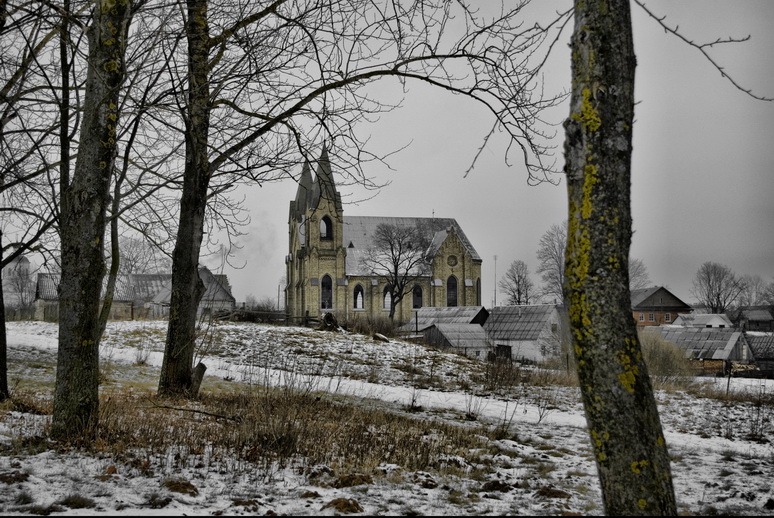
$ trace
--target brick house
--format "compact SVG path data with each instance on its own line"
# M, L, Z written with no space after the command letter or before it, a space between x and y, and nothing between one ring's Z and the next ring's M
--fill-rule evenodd
M395 309L395 323L409 322L415 310L422 307L481 306L481 258L454 218L437 218L358 216L345 216L340 195L335 184L327 151L323 148L313 179L310 165L306 163L302 170L295 199L290 202L289 217L289 253L286 257L286 312L291 323L299 323L318 318L325 313L331 312L341 321L363 318L388 317L391 305L386 279L370 274L363 262L363 257L373 246L373 235L379 224L423 228L431 244L425 252L425 260L418 277Z
M655 326L666 324L672 324L679 314L684 314L692 312L693 308L684 302L664 287L658 286L647 288L631 290L631 306L633 316L638 327Z

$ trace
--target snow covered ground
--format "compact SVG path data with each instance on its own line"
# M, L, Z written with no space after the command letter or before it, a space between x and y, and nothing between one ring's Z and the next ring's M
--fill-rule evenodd
M485 477L466 477L466 458L448 459L461 465L460 474L409 472L388 463L380 464L369 479L354 485L322 483L289 467L259 478L242 464L239 472L165 466L146 473L120 465L109 456L51 449L37 453L15 454L5 450L0 458L0 513L7 515L37 514L86 515L404 515L602 515L596 468L591 457L582 406L576 388L529 386L519 398L504 400L471 387L482 363L397 340L382 342L365 336L259 324L221 323L207 329L200 360L208 366L201 391L210 390L216 383L289 384L321 392L376 400L400 413L409 405L423 408L414 417L449 421L465 426L492 426L509 422L513 438L496 441L499 453L489 459ZM774 461L771 386L760 380L702 380L752 395L749 402L727 402L695 397L683 392L658 392L661 421L672 457L672 469L680 514L774 515L774 493L770 482ZM103 393L132 386L137 390L156 391L166 322L110 322L101 346L102 370L108 374ZM57 325L43 322L11 322L7 325L9 384L13 391L36 391L41 379L53 380L56 365ZM8 410L0 411L0 445L39 433L49 417ZM408 365L420 366L431 380L419 387ZM167 484L172 479L187 481L183 489Z

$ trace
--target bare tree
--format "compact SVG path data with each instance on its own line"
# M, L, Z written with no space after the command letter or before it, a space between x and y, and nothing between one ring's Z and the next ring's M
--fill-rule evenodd
M569 18L566 12L551 26L523 25L519 18L524 1L507 9L502 3L477 10L464 4L437 0L423 0L406 4L389 0L326 0L319 2L292 2L285 0L258 3L236 0L212 6L205 0L188 0L185 36L188 43L186 81L173 83L184 122L186 155L177 239L174 252L170 318L158 394L163 395L190 395L197 303L203 290L196 271L209 201L214 193L239 181L262 182L293 175L295 168L325 144L351 180L373 185L361 167L374 158L359 132L364 125L395 106L376 100L367 88L377 80L390 78L405 86L411 81L422 82L445 91L470 98L493 115L492 131L484 138L484 144L495 131L505 131L511 139L509 150L516 150L527 165L531 181L544 180L551 164L545 164L550 151L542 142L544 124L537 114L560 101L562 95L545 97L539 87L540 52L551 48L556 34ZM179 68L173 76L183 77Z
M529 269L525 262L520 260L515 260L510 264L503 277L498 284L501 290L505 292L508 304L515 305L528 304L532 301L534 286L529 274Z
M381 223L376 228L373 236L372 247L366 250L362 260L362 266L373 275L378 276L386 282L387 286L386 296L389 296L390 304L389 318L393 322L396 308L416 281L430 272L430 266L426 257L431 235L426 232L420 226L412 225L405 226Z
M640 289L648 287L652 284L644 262L640 259L630 257L628 270L629 276L629 289L632 290Z
M61 178L61 278L59 286L59 342L51 435L60 440L87 439L94 436L98 419L99 398L98 389L98 354L101 332L99 321L99 304L105 265L103 244L106 226L106 214L109 197L109 184L117 150L116 131L120 116L119 97L124 77L124 55L130 15L129 1L114 2L109 5L101 1L94 4L88 35L89 40L88 69L82 126L75 169L72 179Z
M709 261L702 264L697 271L692 284L691 292L698 302L706 307L710 313L724 313L738 298L742 294L746 287L744 279L737 277L729 267L719 263Z
M743 288L739 295L737 302L739 307L763 305L768 304L774 304L774 301L769 299L770 294L767 291L770 286L774 286L774 282L768 285L760 275L743 275L740 279L743 285Z
M634 75L636 60L634 52L629 1L587 2L576 0L574 4L575 26L571 40L572 86L569 117L565 122L565 161L569 206L564 288L582 398L601 485L605 514L615 516L642 515L675 515L677 511L668 453L651 384L631 314L628 270L631 235L630 175L634 113Z
M138 273L142 274L151 273L166 273L171 271L171 260L145 239L127 236L119 239L119 250L120 260L119 273L124 275Z
M540 274L543 282L541 294L543 298L553 299L555 303L564 300L563 288L565 275L565 250L567 239L567 220L559 225L552 225L541 238L537 252L538 266L536 273Z
M764 287L762 298L763 302L770 305L774 305L774 278Z

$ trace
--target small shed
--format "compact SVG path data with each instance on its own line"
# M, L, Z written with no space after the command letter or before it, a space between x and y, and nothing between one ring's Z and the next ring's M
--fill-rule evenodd
M768 378L774 378L774 333L756 332L747 332L746 336L748 343L753 355L755 363L760 371L762 376Z
M537 362L560 356L564 307L560 305L543 304L541 305L528 305L498 306L493 308L484 326L485 331L489 340L493 345L496 355L500 357L507 356L515 360Z
M486 322L489 316L489 312L482 306L458 306L454 307L423 307L416 310L414 318L399 328L398 331L402 333L421 333L426 329L437 324L475 324L480 327Z
M698 375L723 375L728 373L728 369L735 363L746 365L754 364L754 356L743 333L735 329L719 328L684 327L671 325L647 328L647 332L656 332L665 340L672 343L681 348L689 359L693 361Z
M471 358L483 360L488 359L488 354L492 349L484 330L480 325L472 324L452 324L438 323L424 329L423 333L426 344L431 345L440 349L448 349Z

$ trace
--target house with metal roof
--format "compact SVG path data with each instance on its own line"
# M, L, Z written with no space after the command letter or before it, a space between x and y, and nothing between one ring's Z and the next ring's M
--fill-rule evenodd
M520 361L541 362L560 355L566 320L564 316L566 311L562 305L543 304L539 305L493 306L483 327L497 357L506 357Z
M468 325L473 324L479 327L483 326L489 316L489 312L482 306L460 306L456 307L425 307L419 308L413 313L414 318L400 327L398 331L402 333L421 333L433 325L442 324Z
M733 327L733 324L726 314L713 314L715 313L697 314L691 313L689 314L680 314L672 321L673 325L679 325L685 327L716 328L729 328Z
M745 335L754 358L756 365L760 371L762 376L768 378L774 378L774 333L766 332L747 332Z
M200 265L198 270L199 276L205 287L205 291L197 309L197 318L205 317L214 314L234 311L236 304L235 298L231 293L231 288L226 275L221 274L215 275L206 267ZM172 283L170 278L153 298L150 305L153 309L156 316L167 318L170 304Z
M671 325L653 326L643 331L657 333L663 339L674 344L684 351L687 358L693 361L699 374L710 375L721 375L726 374L733 363L748 365L754 363L754 356L745 336L740 330L725 328L712 328L686 327Z
M749 306L736 309L728 312L730 319L740 328L747 331L753 331L774 332L774 306L763 306Z
M691 313L693 309L690 305L685 303L663 286L655 286L647 288L631 290L630 294L632 312L638 327L650 326L657 326L665 324L672 324L679 314Z
M423 330L424 343L440 349L453 351L474 359L487 360L493 349L484 330L480 325L474 324L444 323L434 323Z
M113 320L126 320L166 318L168 314L169 296L171 289L171 274L130 274L117 276L109 318ZM205 294L200 304L199 316L218 310L234 310L235 301L226 275L214 275L203 265L198 272L205 285ZM39 273L37 277L35 301L35 320L55 321L58 319L58 286L61 274ZM103 280L102 295L103 299L108 277Z
M286 312L290 323L303 323L310 319L319 319L323 313L333 313L339 322L362 318L370 319L388 316L393 305L387 277L373 274L374 269L367 267L365 258L375 249L374 234L380 225L415 229L427 245L421 252L422 259L410 272L411 281L406 296L395 304L395 323L404 323L414 320L414 311L426 307L481 306L481 258L456 220L452 218L428 218L401 216L355 216L345 215L327 150L323 148L313 177L310 163L305 163L300 174L296 195L289 208L289 252L286 258Z

